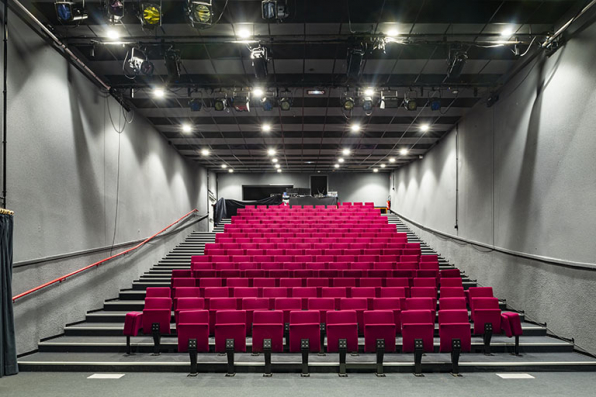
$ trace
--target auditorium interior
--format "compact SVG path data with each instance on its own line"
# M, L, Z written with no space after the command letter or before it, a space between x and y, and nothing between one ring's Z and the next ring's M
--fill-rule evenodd
M439 395L448 396L593 396L596 385L596 133L596 0L4 0L0 8L2 27L2 91L0 229L0 396L160 395L251 396Z

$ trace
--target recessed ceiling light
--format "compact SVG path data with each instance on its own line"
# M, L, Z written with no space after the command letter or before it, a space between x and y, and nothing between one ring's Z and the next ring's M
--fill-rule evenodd
M501 31L500 35L503 37L511 37L513 34L513 28L508 26L509 27L507 27Z
M343 150L342 152L344 156L349 156L351 153L350 149L346 149L348 148L344 149Z
M389 162L391 163L395 163L396 159L395 161L395 158L391 157L393 158L389 158Z
M154 90L153 88L153 93L154 97L159 98L163 98L165 95L165 91L161 88L155 88Z
M344 159L343 158L339 158L338 161L339 163L343 163L344 161Z
M381 164L380 166L381 168L385 168L387 166L385 164Z
M404 156L408 154L409 152L409 150L405 148L404 148L399 151L400 155Z
M391 28L393 29L390 29L386 32L386 36L391 37L395 37L399 35L399 33L397 29L395 28Z
M227 169L227 165L226 164L222 164L221 168L223 169Z
M377 167L376 169L375 167L373 170L374 173L377 173L378 171Z
M339 168L341 166L339 164L335 164L334 166L335 168Z
M247 39L251 37L251 33L249 29L247 28L241 28L238 32L238 37L243 39Z
M279 169L280 167L280 165L279 164L275 164L275 168Z
M261 98L264 94L264 93L263 89L259 88L255 88L252 93L254 98Z
M202 149L201 151L201 155L204 156L208 156L210 153L211 152L207 149Z
M277 158L273 158L272 161L273 163L277 163L278 161L278 159Z
M307 161L306 164L312 164L312 161Z
M183 124L182 127L182 131L186 133L188 133L192 132L192 128L190 124Z
M262 127L263 132L270 132L271 130L271 125L269 124L263 124Z
M277 169L277 172L280 173L283 171L281 169Z
M114 29L109 29L107 32L107 37L110 39L115 40L121 37L118 31Z
M233 173L235 171L233 169L229 169L228 171L229 173Z
M374 94L374 89L372 88L367 88L364 92L366 96L373 96Z
M359 132L361 128L359 124L352 124L350 128L352 132Z
M430 127L429 124L421 124L420 127L420 131L425 132L429 131Z
M276 152L275 149L271 149L273 148L269 149L268 150L268 155L271 156L275 155Z

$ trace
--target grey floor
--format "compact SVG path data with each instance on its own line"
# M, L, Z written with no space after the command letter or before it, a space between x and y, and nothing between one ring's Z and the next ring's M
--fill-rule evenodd
M536 379L525 379L507 380L499 378L495 373L470 373L461 378L454 378L448 374L428 374L422 379L409 374L388 374L386 378L378 378L370 374L350 374L348 378L340 378L334 374L312 374L310 378L302 378L296 374L275 374L273 378L265 378L257 374L238 374L231 379L221 374L201 374L196 378L188 378L182 374L160 373L127 373L120 379L86 379L92 373L25 373L0 379L0 397L27 396L99 396L103 397L120 396L132 397L137 396L241 396L246 397L293 396L373 396L377 397L402 395L411 396L570 396L596 396L596 374L592 372L556 373L539 372L530 374Z

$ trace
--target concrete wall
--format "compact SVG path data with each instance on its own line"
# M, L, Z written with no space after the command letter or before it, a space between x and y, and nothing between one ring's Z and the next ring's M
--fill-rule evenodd
M335 172L328 174L311 174L315 175L328 175L328 190L333 191L338 191L339 200L343 202L373 202L378 206L385 206L389 192L389 173L349 173ZM310 188L310 174L292 173L243 174L237 173L229 174L221 173L218 177L218 197L227 199L242 200L242 185L290 184L299 187Z
M550 58L541 55L508 83L500 95L500 101L490 109L480 104L461 121L458 131L454 131L420 161L415 162L395 172L395 188L392 192L395 211L426 227L505 250L522 254L552 258L545 261L509 255L479 247L473 247L415 228L428 243L484 285L493 286L497 295L506 299L514 307L526 310L528 317L547 323L552 331L566 337L575 337L579 346L596 354L596 321L593 315L593 304L596 300L596 245L592 242L596 231L596 162L593 154L596 148L596 111L596 75L592 69L596 59L596 24L580 32ZM458 226L456 230L456 187L459 191L457 208ZM456 186L456 168L459 173L459 182ZM567 266L548 262L562 262Z
M18 262L111 245L147 237L194 208L198 208L201 215L207 212L207 175L205 170L182 158L144 118L137 115L129 125L120 113L120 106L102 92L12 13L9 17L7 204L15 212L14 261ZM82 320L87 310L100 308L104 299L116 297L119 289L130 286L131 281L152 265L192 230L208 227L205 222L163 239L120 261L106 265L17 302L15 308L19 353L33 349L40 338L58 334L65 323ZM108 256L110 249L98 253L80 256L66 260L46 262L36 265L15 268L13 279L13 294L19 293ZM126 126L121 135L114 130L119 129Z

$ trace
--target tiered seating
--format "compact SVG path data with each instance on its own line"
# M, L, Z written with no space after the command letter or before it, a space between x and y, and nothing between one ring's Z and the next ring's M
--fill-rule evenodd
M490 288L472 288L465 292L458 269L440 270L437 255L421 255L420 244L408 243L406 234L400 233L370 205L342 205L337 208L242 208L213 244L206 244L205 255L191 257L191 271L172 271L171 291L166 288L148 288L143 322L145 331L157 322L161 333L169 333L172 302L179 336L179 351L186 351L189 339L197 339L198 351L204 351L207 335L215 335L215 352L226 352L226 341L233 340L233 351L246 352L246 337L252 335L252 352L263 352L265 339L271 342L268 352L283 352L283 334L287 329L289 352L322 351L322 336L327 335L326 352L358 351L358 336L364 336L364 352L376 352L382 346L383 351L396 352L396 335L402 334L402 352L433 352L438 297L440 352L471 351L471 330L467 308L469 303L474 334L484 334L490 329L500 333L502 321L507 323L507 334L518 335L521 329L505 315L502 320L498 302Z

